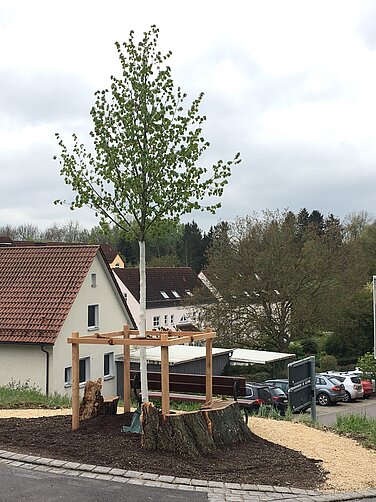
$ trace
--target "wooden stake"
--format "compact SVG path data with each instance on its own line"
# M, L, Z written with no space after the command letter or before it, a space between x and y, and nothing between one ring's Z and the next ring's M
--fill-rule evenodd
M167 415L170 411L169 385L169 346L161 346L161 380L162 402L162 415ZM161 341L164 341L168 340L168 333L161 333Z
M123 350L124 361L123 368L123 380L124 384L123 387L124 409L124 413L130 412L131 387L130 386L130 345L124 345ZM129 336L129 326L125 325L123 327L123 338L128 340Z
M77 430L79 427L79 390L79 344L73 341L72 344L72 430ZM79 332L72 332L72 339L75 340L79 338Z

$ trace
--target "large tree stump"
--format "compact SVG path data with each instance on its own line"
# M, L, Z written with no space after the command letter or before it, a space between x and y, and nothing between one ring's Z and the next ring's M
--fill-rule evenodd
M99 415L104 414L104 399L101 393L102 385L102 381L100 377L95 381L87 381L85 385L84 394L82 402L80 406L79 413L79 419L80 421L95 417Z
M147 449L169 451L194 457L211 452L215 448L230 444L249 442L252 438L252 434L241 416L240 409L236 403L229 403L225 401L214 402L210 407L198 411L163 415L150 403L143 403L142 408L141 420L142 430L142 446Z

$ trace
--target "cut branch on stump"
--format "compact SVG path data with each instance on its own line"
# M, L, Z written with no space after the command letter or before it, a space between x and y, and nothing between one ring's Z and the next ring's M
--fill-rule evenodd
M243 443L251 441L253 435L242 418L239 406L235 403L229 403L225 401L214 401L211 406L198 411L164 415L150 403L143 403L141 416L142 434L142 445L145 449L168 451L195 457L208 453L219 447L230 444Z

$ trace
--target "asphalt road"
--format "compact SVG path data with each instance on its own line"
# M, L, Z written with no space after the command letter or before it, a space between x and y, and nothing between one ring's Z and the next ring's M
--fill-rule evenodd
M323 406L317 406L317 418L320 424L325 425L330 425L334 423L338 414L357 414L366 415L370 417L376 417L376 397L370 397L372 398L360 400L360 399L353 402L347 403L338 403L337 405L329 406L321 407Z
M0 502L72 502L76 501L85 502L173 502L207 502L208 498L206 493L154 487L141 486L128 483L120 483L73 477L43 472L31 471L0 464Z

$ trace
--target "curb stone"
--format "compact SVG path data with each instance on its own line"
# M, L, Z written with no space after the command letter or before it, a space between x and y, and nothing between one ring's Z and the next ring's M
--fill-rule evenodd
M149 486L207 492L209 502L215 502L220 500L228 502L236 500L258 502L280 500L284 502L323 502L361 500L372 499L376 500L376 489L372 489L345 493L343 492L336 493L266 485L256 485L220 482L153 474L88 464L58 460L30 455L16 453L0 449L0 462L5 465L33 470L86 478L141 485L145 484Z

